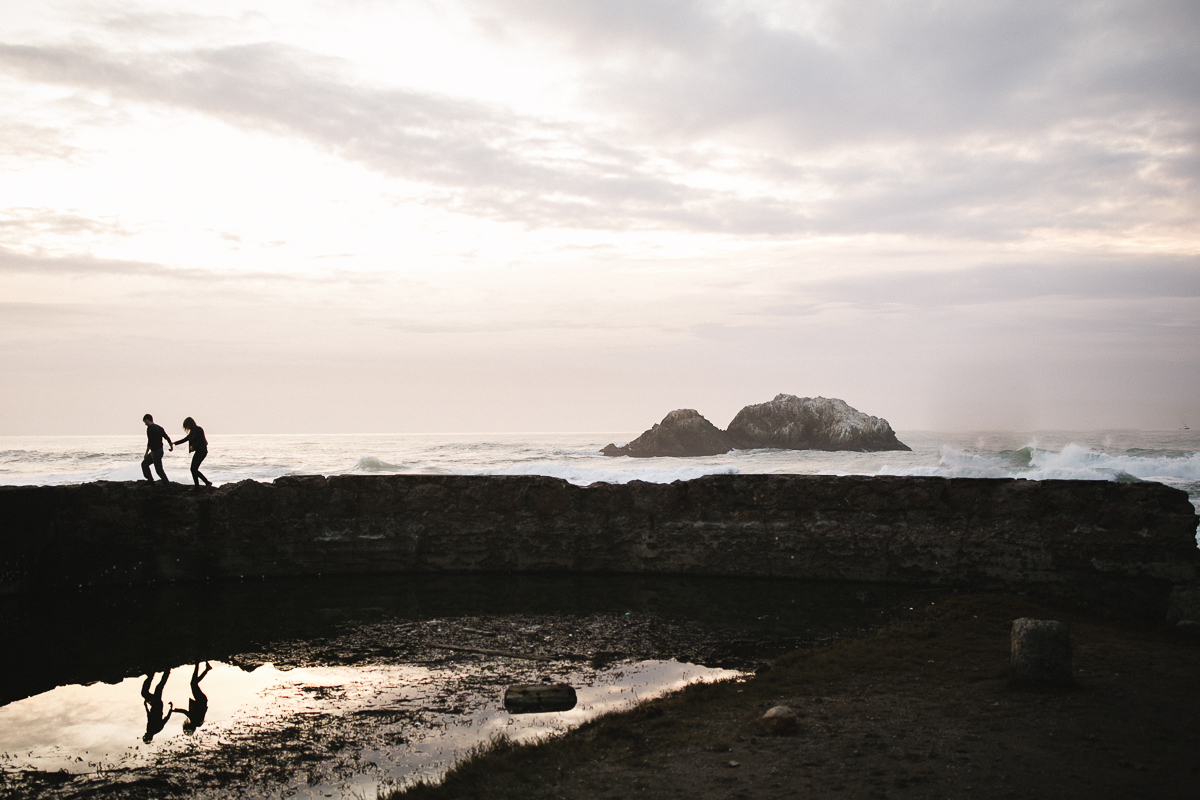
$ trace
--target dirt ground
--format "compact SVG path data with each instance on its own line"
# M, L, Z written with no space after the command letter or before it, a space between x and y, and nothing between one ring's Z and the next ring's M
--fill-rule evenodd
M855 602L869 612L794 633L682 623L651 614L461 616L348 625L330 636L274 642L263 650L226 655L227 661L249 668L268 662L286 666L411 663L435 666L453 661L492 665L467 692L496 696L508 683L552 679L585 663L599 670L612 661L669 658L759 672L735 681L703 685L589 723L565 736L532 747L497 742L454 768L439 786L415 786L396 798L576 798L580 800L827 797L838 798L1200 798L1200 642L1166 626L1017 596L917 593L901 596L854 589ZM363 770L357 754L405 737L413 719L305 714L281 728L228 738L217 750L198 749L149 767L78 776L55 773L0 774L0 798L114 798L261 797L278 795L299 765L311 773L310 785ZM1053 690L1013 684L1008 675L1011 622L1018 617L1062 620L1072 632L1076 685ZM800 727L792 736L768 736L757 724L764 711L781 703L799 712ZM528 653L545 661L494 657L497 651Z
M975 595L944 598L926 606L925 620L903 624L866 639L844 641L785 656L745 681L690 687L682 692L588 724L564 737L539 745L518 747L499 741L453 770L439 787L414 786L396 798L572 798L578 800L831 797L838 798L1200 798L1200 642L1169 628L1016 597ZM1061 620L1069 625L1074 649L1075 686L1053 690L1014 684L1008 674L1011 620L1020 617ZM772 737L761 732L757 720L771 707L783 704L801 714L798 733Z

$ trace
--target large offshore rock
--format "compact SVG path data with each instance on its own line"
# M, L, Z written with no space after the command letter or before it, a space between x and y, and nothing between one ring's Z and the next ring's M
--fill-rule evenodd
M865 451L912 450L899 441L887 420L865 414L836 398L800 398L793 395L779 394L770 402L747 406L738 413L728 427L727 432L735 447L742 449L762 448Z
M728 436L693 409L679 409L671 412L660 422L625 446L619 447L610 443L600 451L608 456L653 457L662 456L687 457L717 455L729 452L733 446Z

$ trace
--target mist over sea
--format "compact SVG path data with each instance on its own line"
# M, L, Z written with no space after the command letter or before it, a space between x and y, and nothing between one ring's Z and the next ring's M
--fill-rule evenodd
M294 474L377 474L546 475L576 483L685 480L709 474L868 474L1043 479L1153 480L1183 489L1200 508L1200 430L1049 431L1027 432L984 431L962 432L904 431L898 435L913 451L872 453L766 450L737 451L714 457L637 459L604 457L597 451L609 442L625 443L640 433L562 433L322 435L227 435L207 430L211 451L201 469L217 484L249 479L263 481ZM140 464L145 436L137 430L122 436L0 437L0 485L59 485L101 480L124 481L141 479ZM163 460L171 481L190 483L187 447L178 447Z

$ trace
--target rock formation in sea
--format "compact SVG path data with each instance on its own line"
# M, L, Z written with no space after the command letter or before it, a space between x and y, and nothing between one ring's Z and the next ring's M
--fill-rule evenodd
M642 457L671 456L680 457L717 455L729 452L734 447L728 435L719 429L693 409L680 409L669 412L663 420L626 445L619 447L611 443L600 450L604 455Z
M726 430L734 446L739 449L769 448L790 449L869 451L912 450L899 441L887 420L865 414L836 398L800 398L793 395L779 394L770 402L746 406L735 417Z

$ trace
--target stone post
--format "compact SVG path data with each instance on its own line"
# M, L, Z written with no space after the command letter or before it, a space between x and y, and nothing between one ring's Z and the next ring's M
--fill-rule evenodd
M1057 621L1021 618L1013 621L1011 640L1011 663L1014 677L1020 680L1046 684L1068 684L1073 683L1071 642L1066 626Z

